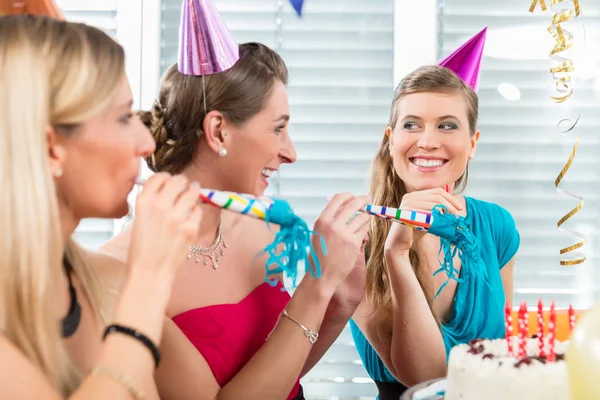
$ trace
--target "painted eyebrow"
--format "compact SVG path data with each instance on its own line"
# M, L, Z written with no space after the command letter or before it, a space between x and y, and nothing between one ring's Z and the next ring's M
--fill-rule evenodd
M447 119L453 119L459 122L461 121L456 116L449 114L447 115L445 115L438 118L438 122L439 121ZM421 117L414 115L410 114L405 116L400 120L403 120L412 119L421 121L422 119Z
M290 116L286 114L285 114L274 120L274 122L277 122L282 121L286 122L290 120Z
M117 106L115 107L119 109L126 108L131 108L133 105L133 99L131 99Z
M439 120L448 119L454 119L458 121L459 121L458 117L448 114L450 115L446 115L439 117Z
M410 114L405 116L401 119L403 120L410 119L422 120L422 118L418 116Z

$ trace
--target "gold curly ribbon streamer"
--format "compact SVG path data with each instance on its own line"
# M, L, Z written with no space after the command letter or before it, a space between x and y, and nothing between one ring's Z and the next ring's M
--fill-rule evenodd
M552 0L550 7L555 13L549 26L548 31L555 41L555 45L550 53L550 57L560 63L560 65L550 70L555 81L555 89L561 96L551 96L555 102L562 103L571 97L573 93L572 77L570 73L574 70L573 62L569 59L558 54L571 48L573 44L573 34L560 25L580 15L580 9L578 1L579 0ZM571 1L575 10L574 14L571 6Z
M578 148L579 140L579 134L577 134L576 140L573 148L567 162L559 174L555 181L555 186L558 193L576 198L580 201L578 205L569 212L558 221L557 227L566 233L570 234L577 237L582 240L572 245L559 250L561 255L571 252L582 247L586 242L586 236L579 232L565 228L561 228L561 226L583 208L584 200L582 196L558 187L569 169L575 157ZM586 260L585 254L581 252L575 252L571 254L572 259L568 260L560 260L560 265L569 266L580 264ZM574 128L577 122L575 122L567 132Z
M549 56L559 64L549 69L554 81L554 87L557 93L551 97L554 102L561 103L567 100L572 96L574 91L573 87L572 74L575 68L572 60L560 54L565 51L571 49L573 44L573 34L561 25L579 16L581 12L578 0L550 0L550 9L554 14L548 31L555 41L555 45L550 52ZM558 229L579 239L575 244L561 249L560 254L570 253L570 259L560 259L560 265L569 266L585 263L586 257L583 252L573 252L586 244L586 236L582 233L561 226L574 216L583 208L584 202L583 196L563 189L559 187L562 180L571 166L576 155L579 143L579 133L577 133L575 144L567 161L555 181L555 186L557 193L578 199L580 203L560 219L557 224ZM573 130L579 121L581 112L575 121L564 119L558 122L557 127L560 133L567 133ZM533 0L529 10L533 12L539 3L543 12L548 9L544 0ZM564 131L560 127L565 121L572 124Z
M536 6L538 3L540 4L543 11L546 11L547 9L546 5L544 0L533 0L533 1L530 7L529 12L533 12L534 11Z

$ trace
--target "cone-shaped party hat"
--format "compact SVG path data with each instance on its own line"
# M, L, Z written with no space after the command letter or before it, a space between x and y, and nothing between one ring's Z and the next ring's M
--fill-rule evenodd
M477 93L479 83L481 62L482 60L487 30L487 26L460 47L440 62L439 65L448 68L454 72Z
M57 19L64 19L64 18L60 10L54 1L55 0L32 0L24 1L4 0L0 0L0 15L21 14L28 14L48 16Z
M179 72L186 75L204 76L224 71L232 67L239 60L239 48L218 12L212 0L184 0L181 15L178 66Z
M302 11L304 0L290 0L290 2L296 12L298 16L300 16L302 15Z

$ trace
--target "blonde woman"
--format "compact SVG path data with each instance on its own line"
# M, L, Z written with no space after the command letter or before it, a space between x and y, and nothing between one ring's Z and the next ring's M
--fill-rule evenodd
M161 338L164 314L179 259L187 241L196 234L201 220L201 212L196 203L197 189L183 178L160 173L147 182L137 204L137 214L127 268L104 256L84 254L70 239L80 220L89 217L115 218L125 215L128 209L126 198L138 175L139 159L153 153L155 142L131 110L132 96L124 71L124 50L105 34L92 27L35 16L0 16L0 185L2 192L0 207L0 390L2 399L128 399L158 398L152 376L161 356L157 346ZM118 289L119 282L125 282L115 306L110 290Z

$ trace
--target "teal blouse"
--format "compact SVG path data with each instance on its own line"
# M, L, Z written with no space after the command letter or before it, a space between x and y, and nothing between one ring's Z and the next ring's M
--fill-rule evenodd
M447 356L453 346L479 338L493 339L503 337L505 332L504 321L504 307L506 301L501 278L500 271L515 255L520 245L520 238L513 218L507 210L495 204L465 196L467 209L466 222L475 237L481 253L481 262L479 267L487 269L488 284L480 279L461 277L461 282L458 282L450 321L441 327ZM381 382L397 382L377 354L357 325L351 320L350 325L355 345L365 367L372 379Z

